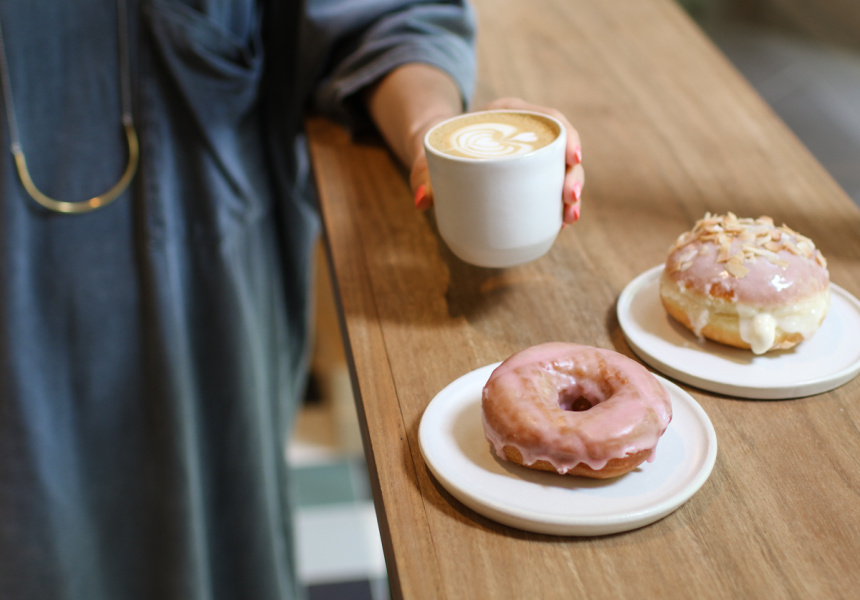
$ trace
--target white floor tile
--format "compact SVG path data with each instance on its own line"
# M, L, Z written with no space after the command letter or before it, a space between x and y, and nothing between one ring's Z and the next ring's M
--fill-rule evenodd
M299 508L296 512L295 520L299 577L305 585L360 579L376 579L385 577L386 571L376 517L372 503L361 503Z

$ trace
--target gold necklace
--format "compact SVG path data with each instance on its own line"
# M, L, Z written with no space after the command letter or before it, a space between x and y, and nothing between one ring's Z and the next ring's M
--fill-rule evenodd
M11 90L11 86L2 29L0 27L0 76L2 83L11 143L11 149L19 176L26 191L39 204L52 211L68 214L83 214L102 208L117 198L126 189L136 173L139 160L139 143L132 119L129 68L129 53L127 35L127 21L125 0L118 0L120 75L122 114L122 122L128 145L128 163L119 181L111 188L102 194L83 201L60 201L49 197L39 190L33 181L28 170L25 155L20 141Z

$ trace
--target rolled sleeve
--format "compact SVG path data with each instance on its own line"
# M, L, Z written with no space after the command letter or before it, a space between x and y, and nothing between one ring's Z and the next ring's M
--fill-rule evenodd
M473 94L475 71L474 41L475 23L473 11L467 2L409 2L328 0L310 3L308 14L311 27L306 31L308 46L330 41L313 99L314 108L339 120L355 131L369 127L369 119L356 93L399 66L416 62L432 65L448 73L458 85L465 106Z

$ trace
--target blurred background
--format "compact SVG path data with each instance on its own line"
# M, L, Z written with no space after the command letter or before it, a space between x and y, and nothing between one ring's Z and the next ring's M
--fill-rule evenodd
M678 0L682 5L850 196L860 205L860 3L856 0Z
M860 205L860 0L677 0L849 195ZM317 272L317 313L313 375L287 456L292 469L298 504L296 516L299 574L307 588L309 600L386 600L389 596L385 567L362 449L360 435L326 264L320 248Z

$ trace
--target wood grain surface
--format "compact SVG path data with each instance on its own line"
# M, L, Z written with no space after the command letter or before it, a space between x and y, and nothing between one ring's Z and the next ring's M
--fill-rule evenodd
M587 177L581 222L564 230L550 253L533 263L503 271L471 267L455 259L438 236L432 214L414 211L404 170L376 141L352 140L342 128L314 117L308 123L331 265L394 597L412 599L639 598L857 598L860 583L860 377L827 394L787 401L754 401L718 396L682 385L703 407L715 426L720 449L712 475L699 492L669 517L636 531L604 537L576 538L531 534L488 521L457 502L429 473L419 451L418 426L426 404L453 379L527 346L551 340L565 340L613 349L632 357L615 316L615 303L624 286L640 272L661 263L671 242L706 212L732 211L741 216L769 215L813 238L829 261L832 281L860 297L860 211L784 125L678 7L669 0L477 0L479 73L475 107L497 96L514 95L561 109L581 131Z

